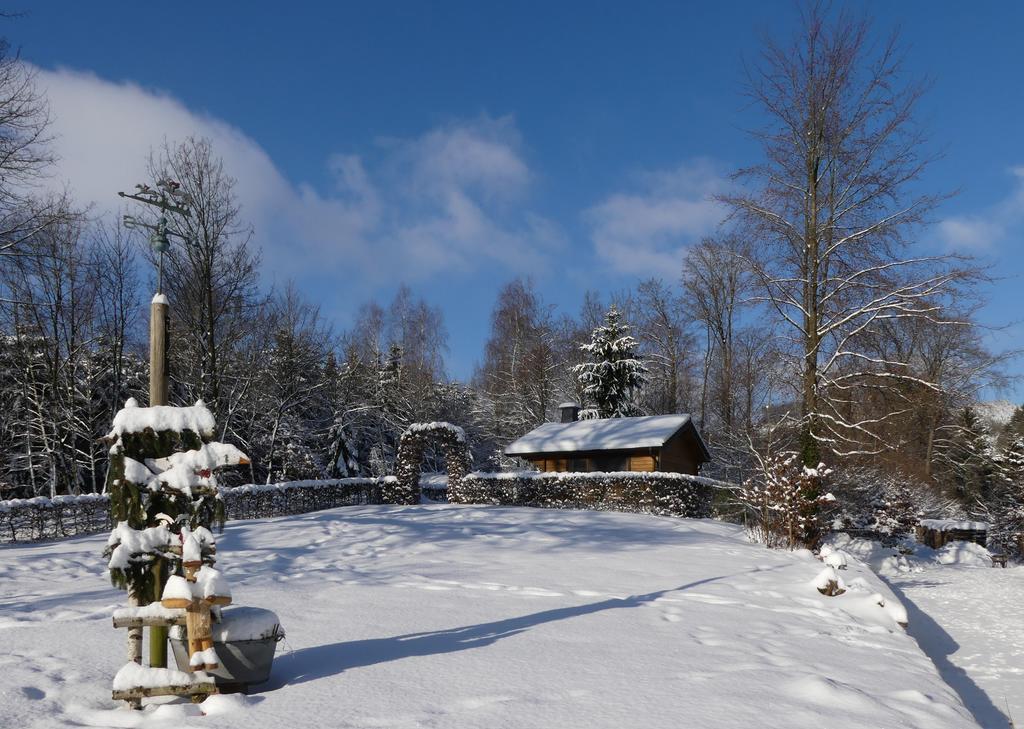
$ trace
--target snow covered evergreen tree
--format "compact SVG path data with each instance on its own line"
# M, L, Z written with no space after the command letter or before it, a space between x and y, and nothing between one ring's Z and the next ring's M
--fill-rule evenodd
M950 495L970 509L986 504L997 494L1005 483L1006 478L1001 460L995 450L991 434L973 407L965 407L959 414L954 422L943 428L943 436L936 440L937 473L943 474L944 485Z
M636 414L635 397L646 381L648 371L637 351L638 343L629 333L630 327L626 324L617 308L613 304L606 314L604 323L593 330L591 342L581 346L581 350L586 353L589 361L573 366L573 372L577 377L587 398L592 402L599 417L604 418L629 416Z

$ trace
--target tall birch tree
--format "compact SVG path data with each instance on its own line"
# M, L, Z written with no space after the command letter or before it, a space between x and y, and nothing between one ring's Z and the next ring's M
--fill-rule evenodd
M799 34L787 44L768 40L757 62L748 71L746 92L766 121L754 134L764 153L761 164L737 172L741 192L721 197L749 232L757 252L749 258L763 297L779 321L799 376L801 454L804 464L814 467L826 450L838 456L882 451L887 445L875 429L899 411L849 418L850 404L872 389L884 389L916 376L903 362L881 359L861 350L857 339L883 321L918 317L944 322L943 305L956 287L972 277L954 257L923 252L915 239L940 198L922 191L918 183L929 162L925 140L913 117L926 85L904 80L897 36L876 43L866 20L815 3L805 10ZM938 388L938 383L922 382L923 387Z

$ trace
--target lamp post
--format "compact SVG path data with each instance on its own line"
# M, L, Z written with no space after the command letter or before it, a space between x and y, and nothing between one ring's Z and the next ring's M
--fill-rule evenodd
M168 179L161 179L155 183L155 187L143 184L136 185L136 193L119 192L118 196L154 206L160 210L160 217L155 224L142 221L131 215L124 215L123 222L127 228L150 230L150 244L158 256L157 289L151 303L150 334L150 373L149 406L166 405L168 397L167 354L168 312L169 307L167 299L162 290L163 256L170 246L169 235L185 240L185 236L169 228L167 215L170 211L190 218L188 195L181 190L180 184Z
M170 245L169 235L185 240L185 236L169 228L167 214L171 212L190 218L189 197L180 188L180 184L168 179L161 179L155 183L155 187L143 184L136 185L136 193L117 192L120 197L134 200L157 208L161 215L155 224L146 222L126 214L122 219L127 228L150 230L150 244L158 255L157 274L157 289L151 303L150 330L150 365L149 406L167 405L169 384L167 365L168 319L169 306L167 298L162 291L163 258ZM150 667L167 667L167 642L168 632L166 627L154 626L150 628ZM156 593L152 598L159 603L163 583L157 570L156 577Z

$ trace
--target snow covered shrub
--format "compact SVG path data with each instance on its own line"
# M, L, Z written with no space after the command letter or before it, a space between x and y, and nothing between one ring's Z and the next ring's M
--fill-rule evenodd
M822 494L823 481L831 472L821 464L815 469L802 466L796 453L780 453L771 455L761 460L759 472L744 482L740 497L747 513L749 529L756 540L772 548L818 547L824 531L823 508L835 500L831 493Z
M715 484L707 479L675 473L641 472L528 472L470 473L462 479L458 489L449 493L451 503L466 503L558 508L627 511L679 517L703 518L710 517Z
M832 474L830 484L836 499L833 529L870 533L873 537L896 540L912 533L921 516L946 514L949 510L950 504L932 489L901 474L888 472L872 467L847 467Z

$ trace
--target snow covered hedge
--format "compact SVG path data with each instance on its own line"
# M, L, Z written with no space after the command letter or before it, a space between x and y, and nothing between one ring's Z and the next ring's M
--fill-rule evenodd
M296 514L348 505L384 503L381 487L395 483L393 477L379 478L354 478L287 482L263 485L251 485L219 489L219 498L223 501L226 519L251 519ZM107 531L113 527L110 512L110 500L107 494L86 494L78 496L59 496L52 499L41 497L0 501L0 542L22 542L61 538Z
M345 478L341 479L296 481L261 485L250 485L221 489L221 497L224 501L226 517L230 519L250 519L297 514L349 505L372 504L384 503L382 488L394 483L395 479L391 476L382 478Z
M449 485L448 499L452 503L463 503L637 512L680 517L703 518L712 516L713 491L721 484L712 480L683 474L658 472L525 472L469 473L456 484Z
M78 496L59 496L52 498L41 497L0 501L0 542L14 542L66 537L105 531L111 528L109 496L103 494L87 494Z

